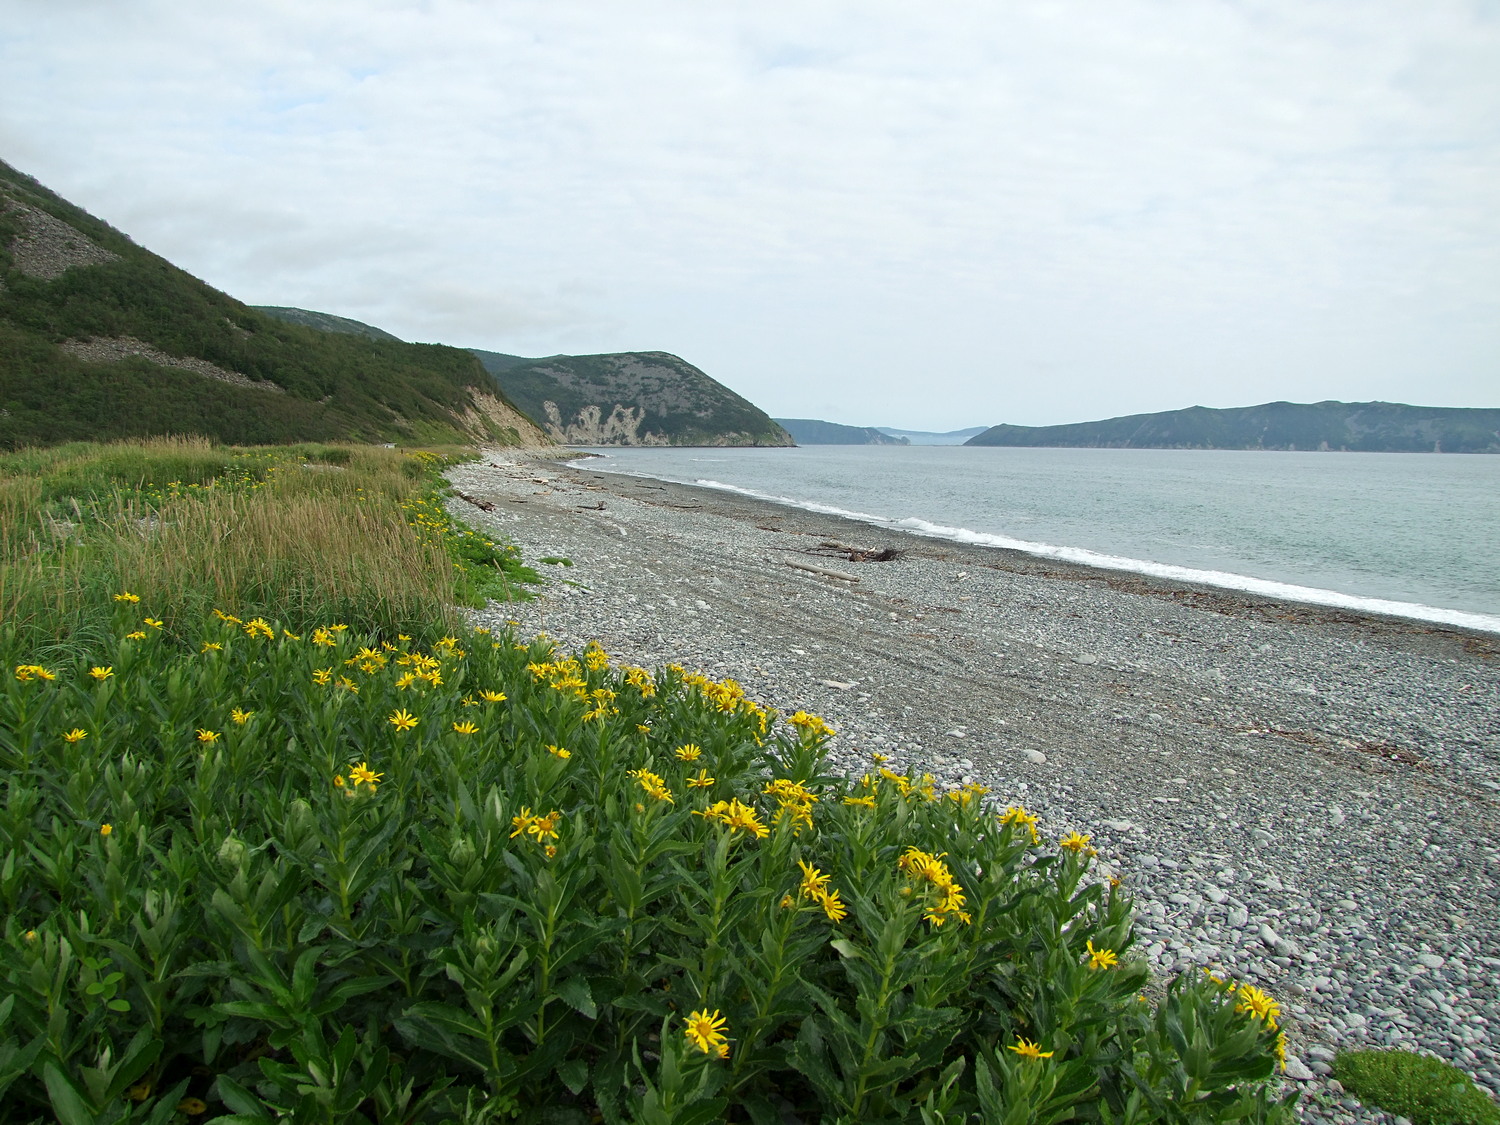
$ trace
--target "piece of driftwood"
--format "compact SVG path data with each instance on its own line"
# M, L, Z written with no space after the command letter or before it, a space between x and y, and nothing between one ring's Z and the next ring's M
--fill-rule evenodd
M488 512L494 510L494 504L477 498L461 492L456 493L459 498L479 508L480 510Z
M881 562L892 561L900 557L902 553L899 549L890 547L880 548L866 548L856 547L834 541L825 541L820 544L819 552L836 554L853 562Z
M786 560L789 566L798 570L853 583L861 581L858 576L809 563L792 560Z

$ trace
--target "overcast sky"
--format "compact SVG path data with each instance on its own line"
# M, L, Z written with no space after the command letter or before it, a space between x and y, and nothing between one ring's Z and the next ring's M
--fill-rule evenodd
M1500 3L1495 0L1082 0L889 3L878 0L238 0L0 0L0 157L237 299L350 315L405 337L530 355L656 349L678 353L775 415L936 430L1004 422L1046 424L1189 406L1335 399L1500 407Z

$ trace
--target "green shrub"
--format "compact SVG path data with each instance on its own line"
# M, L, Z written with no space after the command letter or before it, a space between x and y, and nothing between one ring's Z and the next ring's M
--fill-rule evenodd
M1356 1050L1338 1052L1333 1064L1335 1077L1354 1095L1370 1104L1411 1119L1417 1125L1500 1125L1500 1107L1461 1070L1439 1059L1402 1050Z
M519 1119L556 1122L861 1121L1289 1122L1268 1088L1278 1046L1275 1003L1260 992L1194 974L1148 1005L1124 894L1092 871L1087 838L1042 839L1022 809L998 815L975 786L949 793L881 767L857 781L827 774L823 722L800 712L782 721L734 686L683 671L615 667L597 646L571 657L509 635L356 634L332 622L291 636L280 622L223 615L169 622L132 591L115 591L109 641L66 665L48 666L8 650L0 709L0 1121L171 1121L179 1105L231 1121L424 1122Z

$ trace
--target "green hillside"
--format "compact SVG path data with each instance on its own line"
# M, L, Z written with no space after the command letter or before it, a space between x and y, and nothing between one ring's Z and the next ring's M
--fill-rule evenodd
M556 441L572 444L605 445L742 446L791 446L793 439L764 412L690 363L666 352L637 352L531 359L474 350L508 396Z
M384 330L350 318L292 307L274 306L250 306L256 310L288 323L298 324L323 331L363 336L373 339L399 342L400 338Z
M86 439L103 440L166 433L197 433L227 443L253 444L311 440L425 442L545 440L507 403L472 355L460 349L319 331L268 316L202 283L0 161L0 450Z
M909 439L891 436L876 428L851 426L819 420L778 418L774 420L791 435L798 445L910 445Z
M1195 407L1182 410L1047 427L997 425L969 440L966 445L1126 448L1168 448L1396 452L1500 453L1500 409L1424 407L1382 402L1352 403L1326 401L1313 404L1278 402L1242 408L1218 409Z

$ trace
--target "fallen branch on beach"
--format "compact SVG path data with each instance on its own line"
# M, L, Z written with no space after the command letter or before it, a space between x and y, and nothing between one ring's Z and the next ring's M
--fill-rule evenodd
M819 551L835 553L853 562L880 562L893 561L901 556L902 551L893 547L875 548L864 548L856 547L834 541L823 541L819 547Z
M798 570L853 583L861 581L858 576L808 563L792 560L786 560L788 566Z
M483 511L489 512L494 510L494 504L458 491L457 496L461 499L473 505Z

